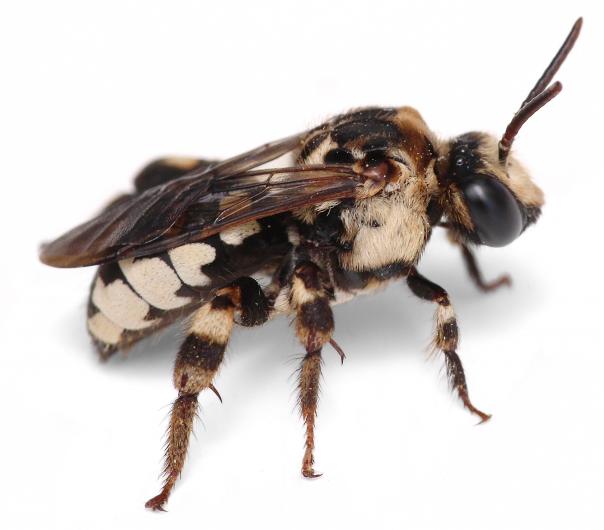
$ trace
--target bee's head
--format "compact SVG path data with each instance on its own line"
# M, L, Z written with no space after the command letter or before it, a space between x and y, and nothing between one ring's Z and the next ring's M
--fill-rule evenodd
M563 89L560 82L548 85L570 51L579 34L583 19L578 19L562 46L546 70L514 116L500 140L489 134L478 132L466 133L450 141L437 165L437 176L444 192L440 199L440 207L454 232L462 239L479 244L498 247L506 245L515 239L539 217L544 200L542 191L531 179L525 169L510 153L511 146L522 125L538 110L557 95Z
M446 190L442 202L443 211L448 221L457 234L463 238L474 243L497 247L506 245L518 237L526 227L535 222L539 216L544 202L543 192L531 179L521 164L511 155L502 161L499 157L498 141L496 137L482 132L470 132L453 139L450 143L448 157L442 166L444 171L439 176Z

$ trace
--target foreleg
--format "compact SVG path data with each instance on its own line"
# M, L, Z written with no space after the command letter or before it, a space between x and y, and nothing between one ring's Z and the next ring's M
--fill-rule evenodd
M450 383L467 409L480 418L482 423L489 419L490 415L481 411L472 404L470 400L464 371L461 361L456 351L458 340L458 327L454 311L447 293L443 288L422 276L413 267L407 278L407 282L412 292L420 298L437 303L436 315L436 326L434 342L434 347L444 353L447 371Z
M468 273L476 286L483 292L489 292L497 290L500 286L511 286L512 283L510 275L505 274L494 280L489 282L485 281L482 273L479 267L475 256L471 249L466 245L462 243L460 245L464 262Z

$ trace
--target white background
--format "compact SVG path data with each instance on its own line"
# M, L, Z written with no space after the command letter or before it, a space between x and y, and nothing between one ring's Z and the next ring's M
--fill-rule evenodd
M604 349L602 341L602 155L604 18L598 2L347 2L342 4L306 1L300 3L5 1L0 9L0 148L2 152L0 351L1 434L0 526L7 529L266 528L490 528L601 528L604 524ZM580 14L586 18L583 34L558 77L566 86L561 95L526 124L514 147L548 197L542 220L509 248L481 250L480 261L488 278L510 271L514 288L483 296L469 282L457 252L440 236L434 237L419 270L449 290L458 314L462 337L460 350L474 403L494 415L490 423L479 426L448 391L439 360L426 361L434 307L412 297L404 284L336 309L336 337L349 356L342 368L334 351L326 350L323 388L317 427L316 468L325 475L314 482L299 475L304 431L295 409L294 372L301 351L285 318L254 330L236 330L217 383L225 404L209 393L201 397L202 411L183 476L163 515L146 511L142 504L158 491L162 439L172 398L171 367L182 332L171 332L103 365L97 361L85 331L85 303L92 269L54 270L37 263L37 246L90 216L119 191L128 189L131 176L147 159L164 154L224 157L314 125L334 113L365 105L414 105L438 135L448 136L475 129L501 132Z

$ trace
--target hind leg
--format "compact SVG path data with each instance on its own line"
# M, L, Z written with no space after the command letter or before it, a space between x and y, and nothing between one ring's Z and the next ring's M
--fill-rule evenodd
M162 510L183 468L188 448L189 440L198 406L198 394L207 388L213 391L220 397L213 385L213 380L223 360L224 352L232 330L236 310L240 310L242 325L256 325L268 320L269 308L267 300L259 285L252 278L242 278L229 287L220 290L214 298L196 311L191 318L188 335L181 346L176 360L173 379L178 395L173 405L167 438L165 460L163 471L164 483L161 492L146 503L146 507L155 510Z

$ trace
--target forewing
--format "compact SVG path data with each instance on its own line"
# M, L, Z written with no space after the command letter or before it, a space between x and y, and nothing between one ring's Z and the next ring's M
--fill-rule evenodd
M194 177L210 173L214 178L219 179L225 178L245 172L275 159L303 145L305 139L309 132L300 133L286 138L265 144L254 149L218 163L209 169L202 169L191 172L189 176Z
M211 166L198 168L186 175L158 186L143 190L142 193L122 195L108 205L98 216L87 222L78 226L51 243L44 245L41 250L40 259L48 265L60 267L74 267L91 265L111 260L126 245L141 247L163 235L187 209L209 191L210 182L241 173L266 163L299 147L308 133L304 132L264 145Z
M200 174L193 173L111 205L97 217L77 227L42 249L41 260L47 264L59 267L74 267L98 264L119 259L150 255L183 244L201 240L228 228L255 219L326 201L354 197L361 180L350 166L306 166L240 172L240 168L246 169L255 163L246 155L222 163Z

